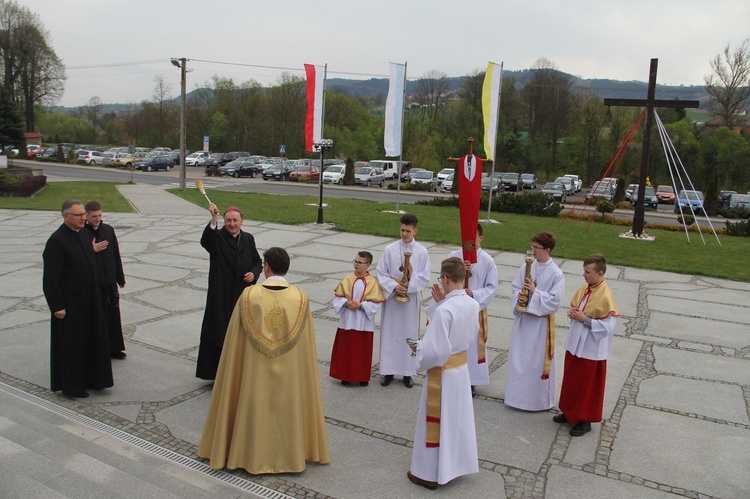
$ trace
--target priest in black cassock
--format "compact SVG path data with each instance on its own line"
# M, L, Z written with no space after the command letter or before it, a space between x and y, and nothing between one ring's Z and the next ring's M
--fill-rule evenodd
M63 394L72 397L84 398L89 396L86 388L101 389L113 386L113 379L109 347L97 282L97 271L91 233L84 229L86 213L83 205L80 201L72 199L64 202L62 206L63 223L48 239L43 254L43 291L51 313L51 391L62 390Z
M262 270L262 261L256 247L254 237L249 233L242 231L243 216L238 207L228 207L223 216L224 226L219 230L218 225L219 210L214 203L210 203L208 208L212 218L204 230L200 243L210 256L209 280L207 298L201 333L196 372L196 377L207 380L215 379L228 324L237 301L245 288L256 283Z
M124 288L126 284L118 241L113 227L102 221L102 207L98 201L90 201L84 206L87 214L85 227L93 237L93 246L96 256L98 279L105 323L108 334L111 357L118 359L126 358L119 303L119 288Z

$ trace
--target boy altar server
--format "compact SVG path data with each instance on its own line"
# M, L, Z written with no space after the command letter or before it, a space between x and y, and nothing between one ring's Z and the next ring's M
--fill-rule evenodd
M406 477L415 484L434 490L438 484L443 485L457 477L478 472L478 458L474 415L469 372L467 364L467 351L479 332L479 305L476 300L468 296L463 288L465 273L464 262L458 258L448 258L441 263L440 280L443 290L434 284L432 294L436 302L426 309L431 319L427 330L423 338L411 346L416 353L419 372L427 369L427 376L421 393L416 426L411 465Z
M570 329L565 342L566 353L563 379L559 407L562 413L553 417L554 421L558 423L570 422L573 426L569 434L577 437L591 431L591 422L601 422L606 379L607 359L610 355L616 320L619 315L616 303L609 287L604 278L607 266L605 258L598 253L586 258L583 263L585 285L576 292L572 300L568 315L570 319Z
M373 334L376 315L384 299L377 279L368 272L373 259L372 253L361 250L353 261L354 273L348 275L337 285L333 302L335 312L340 318L332 351L330 367L330 376L341 381L342 386L357 382L362 386L367 386L371 375L373 344Z

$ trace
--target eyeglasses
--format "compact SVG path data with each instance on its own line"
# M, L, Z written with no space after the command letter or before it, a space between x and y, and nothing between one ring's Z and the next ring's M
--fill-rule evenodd
M86 216L86 212L80 213L74 213L68 212L64 214L67 215L78 217L82 217Z
M352 263L356 265L363 265L368 263L364 261L363 261L353 260Z
M545 249L541 246L536 245L532 245L532 248L538 250L542 250Z

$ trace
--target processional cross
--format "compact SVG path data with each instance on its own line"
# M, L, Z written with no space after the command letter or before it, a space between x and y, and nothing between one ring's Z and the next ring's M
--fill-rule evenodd
M613 106L646 107L645 125L642 149L638 194L633 219L632 232L634 236L639 236L643 233L645 218L645 206L644 202L645 196L646 180L648 175L650 140L654 108L658 107L667 108L699 108L699 101L695 100L684 101L676 100L655 100L655 94L658 59L653 58L650 64L650 72L646 99L634 99L604 98L604 105Z

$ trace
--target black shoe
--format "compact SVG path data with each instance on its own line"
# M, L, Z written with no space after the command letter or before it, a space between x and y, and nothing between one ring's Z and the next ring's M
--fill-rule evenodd
M565 423L569 423L568 422L566 418L562 412L561 414L560 414L553 416L553 422L561 424Z
M85 398L89 397L89 393L82 389L78 391L74 394L64 394L67 396L73 398Z
M347 386L352 384L351 383L347 381L342 380L341 383L341 385Z
M412 388L414 384L412 378L409 376L404 376L403 379L403 384L408 388Z
M392 375L385 375L381 380L381 386L388 386L393 380L394 376Z
M412 483L419 485L426 488L430 490L434 490L438 487L436 482L427 481L415 476L409 471L407 471L407 476Z
M111 353L111 357L117 359L121 360L126 358L127 356L127 354L126 353L121 351L122 352L117 352Z
M364 387L369 385L369 382L365 381L366 382L360 382L359 384Z
M575 424L570 431L570 435L575 437L582 436L586 433L591 431L591 422L580 422Z

